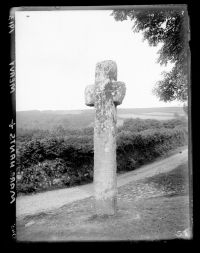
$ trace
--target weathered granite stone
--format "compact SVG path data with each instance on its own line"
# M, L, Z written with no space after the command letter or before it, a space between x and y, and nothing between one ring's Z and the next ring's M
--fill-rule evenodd
M115 62L109 60L98 63L97 62L95 76L95 85L90 85L85 88L85 103L89 106L95 106L95 115L94 138L94 174L95 206L97 215L110 215L115 214L116 210L117 192L116 169L117 168L116 161L116 123L117 119L116 114L116 106L122 103L126 90L125 84L121 82L115 82L117 79L117 66Z
M117 66L115 62L110 60L106 60L108 61L103 61L96 64L95 79L95 83L99 81L102 81L108 79L111 81L116 81L117 79Z
M85 89L85 104L88 106L94 106L94 90L95 86L93 85L88 85Z

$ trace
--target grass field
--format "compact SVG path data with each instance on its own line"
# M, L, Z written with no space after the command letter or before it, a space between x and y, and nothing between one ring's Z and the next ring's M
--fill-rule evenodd
M118 189L118 208L116 216L100 217L96 217L93 212L93 199L92 197L66 205L58 210L33 216L28 216L22 220L17 221L17 240L22 241L100 241L104 240L109 241L115 240L119 241L124 240L151 240L174 239L178 238L187 239L191 238L190 210L189 197L188 163L180 165L172 171L167 173L161 173L155 176L122 186Z

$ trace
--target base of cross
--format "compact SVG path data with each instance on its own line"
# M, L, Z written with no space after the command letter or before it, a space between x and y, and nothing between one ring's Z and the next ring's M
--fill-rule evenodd
M97 200L96 198L95 205L95 212L97 216L114 215L116 214L117 210L117 198L115 195L114 197L110 197L106 199L99 199Z

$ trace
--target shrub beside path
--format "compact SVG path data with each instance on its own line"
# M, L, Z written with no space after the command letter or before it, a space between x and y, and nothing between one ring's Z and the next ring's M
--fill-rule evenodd
M28 215L33 215L54 210L72 202L90 197L93 195L93 184L84 185L70 188L38 193L34 195L22 196L17 197L16 204L16 215L19 219L24 217ZM125 185L131 182L150 177L160 173L168 172L172 170L183 163L187 162L188 158L188 150L186 146L178 153L170 156L161 160L156 161L150 164L142 166L139 168L133 171L119 175L118 175L117 179L117 183L118 187Z

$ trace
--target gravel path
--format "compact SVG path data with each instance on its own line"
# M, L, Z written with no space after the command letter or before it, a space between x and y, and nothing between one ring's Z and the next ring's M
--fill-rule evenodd
M93 195L93 184L88 184L86 185L69 188L39 193L34 195L25 196L21 196L17 197L16 204L16 214L17 218L22 218L28 215L34 215L43 212L54 210L74 201L84 199ZM172 170L183 163L187 162L188 158L188 149L186 148L179 153L159 161L156 161L148 165L145 165L135 170L118 176L117 183L118 187L125 185L131 182L150 177L160 173L167 172Z

